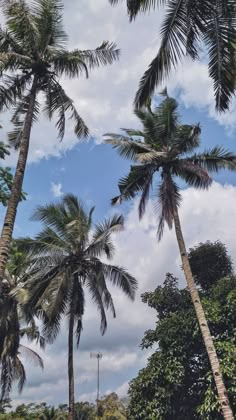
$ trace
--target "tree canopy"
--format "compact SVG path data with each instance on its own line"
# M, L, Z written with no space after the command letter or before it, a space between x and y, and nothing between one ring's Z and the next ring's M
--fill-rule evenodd
M146 367L140 371L137 377L131 381L129 390L130 402L130 419L165 420L199 419L222 420L222 415L219 411L215 386L195 315L190 300L188 290L178 288L178 280L171 274L167 274L163 286L158 286L154 292L147 292L142 295L143 302L156 311L157 315L156 327L145 332L141 345L143 349L157 348L149 359ZM217 351L220 359L225 382L234 414L236 414L236 400L235 396L236 376L235 362L236 352L236 344L234 331L236 326L236 319L234 307L236 302L236 278L233 274L226 277L217 279L214 283L202 288L201 294L203 305L207 315ZM192 262L195 256L197 261L204 244L208 249L208 266L214 268L215 245L225 254L225 246L219 242L212 244L208 242L191 250ZM221 271L224 273L224 263ZM204 265L207 260L204 256Z

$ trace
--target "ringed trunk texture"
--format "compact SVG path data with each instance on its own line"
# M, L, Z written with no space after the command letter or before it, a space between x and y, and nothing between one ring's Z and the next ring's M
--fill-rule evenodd
M200 299L198 291L193 277L188 258L187 254L179 217L177 208L174 212L174 218L175 230L180 253L182 261L183 267L184 272L191 297L199 324L203 339L209 359L217 390L219 402L220 402L222 413L225 420L234 420L234 417L228 398L222 375L220 370L220 366L219 361L214 344Z
M31 94L28 109L25 118L22 136L21 139L19 155L18 159L10 196L2 229L0 243L0 294L1 292L1 283L3 279L10 248L16 215L17 211L17 207L20 200L25 170L28 154L29 144L32 125L33 117L34 106L36 97L37 89L37 79L35 76L31 88Z
M68 369L69 389L69 415L68 419L70 420L74 420L74 379L73 358L73 342L74 322L74 318L73 313L70 314L69 323L68 344Z

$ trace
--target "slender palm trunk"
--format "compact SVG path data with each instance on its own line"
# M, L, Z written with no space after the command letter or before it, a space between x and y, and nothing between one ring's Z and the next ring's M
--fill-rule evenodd
M21 141L19 155L16 169L13 181L11 192L3 225L2 230L0 242L0 292L1 290L1 284L4 274L8 258L10 245L11 243L15 220L17 211L17 207L21 196L22 187L24 176L28 153L30 137L32 125L34 107L37 89L37 78L35 75L31 89L31 94L28 108L25 119Z
M70 420L74 420L74 378L73 357L73 341L74 321L74 316L71 310L69 321L68 345L68 368L69 388L69 415L68 419Z
M220 365L213 341L207 322L203 308L200 299L199 294L194 281L188 258L187 254L184 240L181 227L180 221L177 208L175 209L174 216L174 220L176 235L182 260L183 268L189 290L199 324L203 339L209 359L217 390L218 396L219 401L221 406L223 416L225 420L234 420L234 416L231 409L223 379L220 369Z

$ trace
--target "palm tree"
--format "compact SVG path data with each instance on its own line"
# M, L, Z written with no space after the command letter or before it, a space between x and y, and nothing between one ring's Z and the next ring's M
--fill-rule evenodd
M161 84L184 57L188 57L193 60L199 59L199 53L203 45L204 50L208 53L208 72L213 81L216 104L216 108L220 111L226 110L235 90L235 44L234 42L236 34L236 6L234 0L127 0L127 8L130 21L134 20L139 13L145 13L160 6L165 6L165 14L160 32L161 42L157 55L152 61L141 79L139 87L135 99L135 105L139 107L143 106L150 95L152 95L156 86ZM108 0L113 5L117 4L120 0Z
M32 124L39 118L40 104L37 99L41 93L45 101L43 111L50 119L56 115L56 126L61 140L64 136L66 115L73 121L75 135L79 138L84 138L88 136L88 129L76 109L71 98L67 94L59 82L61 76L72 78L78 77L83 74L88 77L89 71L98 66L110 64L119 57L119 52L114 44L106 42L94 50L77 50L67 51L66 46L67 36L63 29L62 22L63 7L60 0L35 0L31 7L23 0L4 0L2 8L6 21L6 29L0 28L0 71L2 83L0 87L0 111L7 109L13 110L12 121L15 129L9 134L9 138L19 149L19 155L16 169L1 236L0 249L0 280L3 278L10 247L17 208L21 193L27 158Z
M226 169L236 170L236 156L218 146L202 153L193 153L195 148L199 146L200 125L181 125L177 109L178 105L174 99L167 96L167 92L162 92L166 97L160 105L156 107L153 112L151 108L134 111L144 127L142 130L123 129L125 134L107 134L107 142L115 148L121 156L135 161L135 165L131 166L130 173L119 181L120 195L112 200L113 204L134 198L137 194L141 193L139 204L139 218L143 216L154 178L158 175L159 182L157 186L155 207L159 209L160 214L158 226L158 240L162 238L165 222L170 229L174 225L183 267L187 283L210 362L215 381L222 410L225 419L234 419L230 406L220 370L219 362L204 312L192 274L183 237L178 211L181 201L180 190L176 182L177 176L188 185L197 188L208 188L212 182L209 172L216 172L221 169Z
M10 258L8 266L5 272L5 278L3 281L3 298L0 305L0 389L0 402L8 398L14 382L18 382L18 389L20 394L24 386L26 379L26 374L24 366L21 360L21 356L25 357L30 361L34 362L38 366L43 368L43 360L38 354L27 346L21 343L21 338L26 338L30 342L34 342L40 345L43 349L45 345L45 340L40 334L39 330L34 321L34 319L27 314L27 319L11 292L18 283L23 281L23 277L25 277L24 270L28 264L26 255L18 251L17 247L13 245L10 251Z
M30 314L34 313L40 316L44 326L43 331L45 338L49 341L53 341L59 333L62 318L66 316L69 322L68 335L68 367L69 389L69 418L74 420L74 380L73 357L73 338L75 334L78 347L82 328L82 322L85 306L84 288L86 288L90 294L101 315L101 331L103 335L107 327L106 309L110 309L115 317L115 310L112 297L107 287L107 280L119 288L133 301L138 283L124 268L102 262L101 257L113 258L114 246L111 239L111 233L120 231L123 227L123 216L116 215L102 223L92 226L92 215L94 207L87 214L82 204L74 195L68 194L57 204L53 204L38 207L33 216L34 220L41 221L44 225L43 229L34 239L24 238L18 240L18 246L24 251L29 253L31 260L31 267L28 271L33 273L24 284L24 288L20 288L15 292L19 301L26 305Z

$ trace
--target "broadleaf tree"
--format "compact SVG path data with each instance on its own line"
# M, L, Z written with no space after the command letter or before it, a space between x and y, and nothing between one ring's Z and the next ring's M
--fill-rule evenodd
M205 420L222 420L222 415L213 378L199 328L187 289L179 289L178 280L171 274L167 274L163 286L159 286L152 292L147 292L142 295L142 301L156 311L157 320L154 328L146 331L141 344L142 349L153 349L153 353L149 358L147 364L130 383L129 394L130 398L129 419L148 419ZM202 265L207 264L208 269L216 274L214 282L205 280L200 291L203 304L213 333L216 338L215 343L219 355L224 376L234 415L236 414L236 400L235 396L236 378L235 360L236 350L235 331L236 321L234 307L236 300L235 286L236 280L231 267L226 268L224 261L231 261L222 242L212 243L208 242L197 246L191 250L191 262L196 268L195 275L202 278L202 269L199 263L202 257ZM207 256L203 251L205 246L207 250ZM219 257L223 263L219 265ZM217 273L214 269L217 265Z

